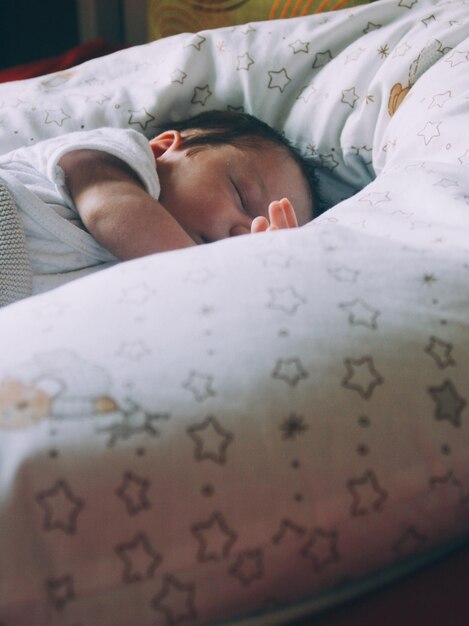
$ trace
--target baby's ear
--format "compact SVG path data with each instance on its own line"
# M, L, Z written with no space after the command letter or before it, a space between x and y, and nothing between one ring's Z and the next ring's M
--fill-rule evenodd
M166 152L170 150L175 150L181 147L183 141L180 132L175 130L167 130L151 139L149 143L155 158L155 159L161 157Z

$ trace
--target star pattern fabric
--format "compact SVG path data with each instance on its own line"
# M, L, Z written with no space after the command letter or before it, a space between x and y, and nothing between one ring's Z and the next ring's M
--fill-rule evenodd
M276 71L271 69L268 73L269 77L269 83L268 85L269 89L279 89L282 94L291 81L290 77L289 77L285 68Z
M148 112L145 108L142 108L138 110L133 110L129 109L129 126L137 125L144 131L146 130L148 125L155 120L155 117Z
M191 621L195 620L197 615L194 603L195 590L193 585L185 585L176 578L171 576L166 576L161 589L154 597L152 601L152 606L154 610L164 615L168 624L178 624L184 621Z
M373 512L380 512L388 497L388 493L382 488L373 470L367 470L361 477L352 479L348 481L348 488L352 496L353 500L351 507L351 516L367 515Z
M115 549L117 556L121 559L123 566L123 571L122 578L125 583L139 582L146 579L152 579L162 560L161 556L153 547L145 533L137 533L131 541L120 544Z
M194 89L194 93L191 102L194 104L199 104L205 107L207 100L211 97L212 93L210 89L208 84L204 86L196 86Z
M58 127L62 127L65 121L71 117L71 116L66 113L63 109L57 110L52 109L50 110L46 110L45 124L54 124L58 126Z
M148 499L148 492L150 484L148 480L137 475L133 471L129 471L124 474L121 484L116 490L116 495L124 504L129 515L135 515L150 508L150 502Z
M250 67L254 64L254 61L246 51L244 54L237 57L238 60L237 67L238 70L244 70L249 71Z
M183 383L183 388L189 391L198 402L202 402L215 395L215 391L213 385L213 376L200 372L192 371Z
M365 399L370 399L377 386L383 384L384 380L380 374L376 369L374 365L373 358L368 356L357 359L348 358L343 361L347 370L347 374L342 381L342 385L346 388L358 392L361 397Z
M198 460L202 461L208 459L222 465L226 463L227 457L227 449L233 440L233 435L224 429L214 417L209 416L201 423L190 426L186 431L195 444L194 456Z
M428 392L435 403L435 418L438 420L448 420L453 426L458 427L461 425L461 417L467 405L467 401L459 395L451 380L446 380L439 386L435 386L429 387Z
M272 372L272 378L286 382L289 386L294 387L303 379L308 378L308 372L304 367L300 359L296 357L286 359L278 359Z
M257 580L262 578L264 573L263 558L263 552L259 549L254 550L249 550L240 554L230 570L231 575L239 581L244 586L249 586Z
M329 532L322 529L315 529L302 549L302 555L311 561L313 569L319 573L328 567L340 560L337 544L337 533L333 531Z
M292 287L287 287L280 289L270 289L270 299L267 306L272 309L277 309L291 315L295 313L302 304L305 304L306 299L302 296Z
M64 480L57 480L53 487L40 492L36 495L37 504L43 509L43 528L48 531L61 530L67 534L72 535L76 532L78 519L85 506L84 500L76 496L69 485Z
M362 325L374 330L378 328L377 320L380 312L374 309L360 298L359 298L347 303L342 303L338 306L348 314L348 320L351 325Z
M197 523L192 526L192 532L199 545L197 558L203 562L212 560L217 561L227 558L233 545L237 539L236 533L230 529L221 513L214 512L206 522L201 522Z

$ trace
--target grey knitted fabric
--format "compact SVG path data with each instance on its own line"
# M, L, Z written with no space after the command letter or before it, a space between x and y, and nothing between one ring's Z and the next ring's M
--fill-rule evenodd
M32 294L32 271L26 247L25 236L16 205L6 186L0 181L0 307L9 304Z

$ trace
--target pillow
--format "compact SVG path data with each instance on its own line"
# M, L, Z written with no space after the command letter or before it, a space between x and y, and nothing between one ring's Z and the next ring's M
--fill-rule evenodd
M189 1L185 0L150 0L147 7L148 21L148 34L150 40L185 32L196 32L202 30L243 24L247 22L265 20L289 18L365 4L374 0L299 0L294 2L289 0L217 0L209 2L202 0Z
M218 242L129 262L0 310L0 620L9 625L60 623L115 626L242 621L272 625L307 610L312 612L412 569L467 536L469 512L468 282L469 237L467 155L468 31L466 2L385 0L335 13L176 36L91 61L69 71L0 87L0 146L5 150L70 130L108 125L135 128L150 136L173 119L217 107L243 107L281 129L316 162L323 203L335 206L304 228Z

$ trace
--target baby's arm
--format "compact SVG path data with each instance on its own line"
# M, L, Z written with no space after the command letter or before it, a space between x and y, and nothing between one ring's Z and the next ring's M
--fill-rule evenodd
M293 206L287 198L283 198L282 200L271 202L268 208L270 223L267 218L260 216L255 218L251 225L251 233L256 233L298 227L298 221Z
M136 175L123 161L103 152L85 149L69 152L60 159L59 164L64 171L66 184L80 217L90 234L105 248L122 261L160 252L192 246L197 244L160 203L147 193Z

